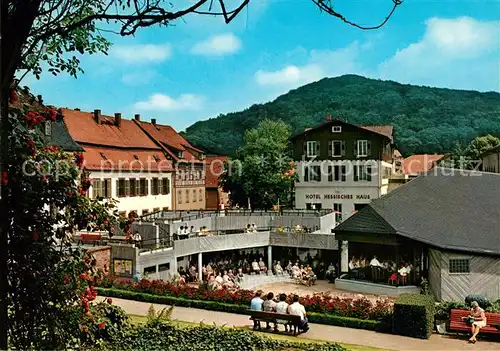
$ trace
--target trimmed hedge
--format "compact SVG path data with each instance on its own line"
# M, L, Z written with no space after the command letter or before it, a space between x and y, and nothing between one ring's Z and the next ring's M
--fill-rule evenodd
M403 294L396 299L394 307L393 324L393 333L416 338L429 339L433 331L435 310L435 302L433 297L429 295L409 294Z
M185 307L239 314L248 314L248 306L210 301L183 299L185 298L165 296L161 296L144 293L135 292L112 288L96 288L99 294L103 296L119 298L158 304L173 305L180 307ZM313 323L337 326L359 329L372 330L382 332L390 332L390 320L383 321L369 320L348 317L344 317L320 313L308 312L308 318L309 322Z

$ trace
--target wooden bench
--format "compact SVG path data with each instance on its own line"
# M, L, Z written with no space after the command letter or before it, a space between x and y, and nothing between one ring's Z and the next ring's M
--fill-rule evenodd
M301 320L300 316L296 315L284 314L271 312L257 311L249 310L250 320L257 321L273 323L282 324L285 324L276 322L279 320L281 321L286 320L288 325L293 326L293 334L294 336L298 335L298 328L300 324Z
M80 241L83 243L94 243L101 240L102 236L100 233L82 233L80 236Z
M471 331L471 325L467 324L465 320L469 315L471 311L455 309L452 309L450 315L450 330L469 332ZM500 334L500 313L490 313L486 312L485 315L486 315L487 325L481 329L479 334L483 333L486 334Z

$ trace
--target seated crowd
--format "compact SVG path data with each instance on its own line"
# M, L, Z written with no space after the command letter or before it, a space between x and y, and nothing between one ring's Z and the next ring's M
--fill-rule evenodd
M300 304L298 295L294 295L292 302L290 305L286 302L287 297L286 294L280 294L278 299L275 298L273 293L271 292L264 296L262 292L258 291L255 296L251 301L250 308L253 311L261 311L273 313L296 315L300 316L301 320L299 326L299 330L306 333L309 329L306 310L304 306ZM283 320L277 319L273 329L278 332L278 324L284 324L285 332L292 331L292 327L287 320ZM254 330L261 329L261 325L259 320L254 320ZM271 329L269 322L266 322L266 329Z
M370 262L363 256L357 258L353 256L349 263L349 271L353 274L354 278L361 279L368 279L367 275L371 275L372 282L386 281L391 285L407 285L412 272L414 271L412 265L402 261L399 265L399 268L395 261L384 261L381 263L375 255Z

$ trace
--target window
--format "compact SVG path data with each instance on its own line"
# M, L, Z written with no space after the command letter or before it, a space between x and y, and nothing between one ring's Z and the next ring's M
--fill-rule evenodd
M132 276L132 260L117 259L113 259L113 272L115 275L124 276Z
M307 157L315 157L319 155L319 142L315 141L307 141L306 144L306 153Z
M372 173L371 166L361 165L355 165L354 168L354 181L370 181L372 180L371 173Z
M192 202L197 202L197 196L196 189L193 189L192 192L192 200L193 198Z
M138 196L139 185L139 181L136 179L129 179L129 196L136 197L134 196Z
M346 166L342 165L343 166L337 165L335 166L334 167L334 181L341 181L345 182L346 180Z
M332 126L332 133L340 133L342 131L342 127L340 126Z
M343 141L335 140L331 142L331 150L330 152L331 156L336 157L340 157L345 156L345 142Z
M449 262L449 273L470 273L470 259L466 258L461 258L459 259L450 259Z
M170 270L170 263L166 263L158 265L158 271L161 272Z
M182 204L182 191L180 190L178 190L177 195L177 202L178 204Z
M305 167L304 177L304 181L306 182L311 181L321 181L321 166L308 166L310 167Z
M178 157L182 159L184 158L184 152L183 151L179 151L178 153Z
M189 203L190 202L189 197L189 191L187 188L185 191L185 203Z
M157 273L156 272L156 266L151 266L149 267L145 267L143 273L144 271L144 275L151 274Z
M122 178L123 179L119 179L116 181L117 189L117 196L120 197L126 197L127 195L126 183L128 183L129 182L124 179Z
M199 189L199 201L202 202L203 200L203 190L201 189Z
M162 178L161 181L161 193L162 195L166 195L170 194L170 182L169 178Z
M370 155L371 148L370 145L371 143L367 140L357 140L357 157L366 157Z
M160 208L153 208L153 212L159 212L160 210Z
M339 223L342 221L342 204L340 203L334 203L333 208L334 209L336 222Z
M148 181L146 178L142 178L138 181L140 181L140 186L139 192L140 196L147 196L148 194Z
M45 135L47 136L51 136L52 134L52 125L51 121L46 121L44 127L45 125Z
M356 211L356 212L361 210L366 206L368 205L366 204L354 204L354 211Z
M159 179L157 178L152 178L151 183L151 194L154 195L159 195L160 191L159 183Z
M169 211L169 207L164 207L163 206L162 211Z
M143 209L142 211L142 215L147 215L149 212L149 210L147 209Z
M306 203L306 209L309 210L320 210L322 205L320 204L322 203Z
M100 179L96 179L92 181L92 197L95 199L100 197L101 198L111 198L111 179L106 179L102 180Z

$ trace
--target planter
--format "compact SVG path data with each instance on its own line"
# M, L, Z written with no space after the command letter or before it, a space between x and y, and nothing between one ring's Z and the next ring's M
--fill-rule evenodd
M440 334L446 334L447 332L447 320L436 320L435 323L437 332Z

